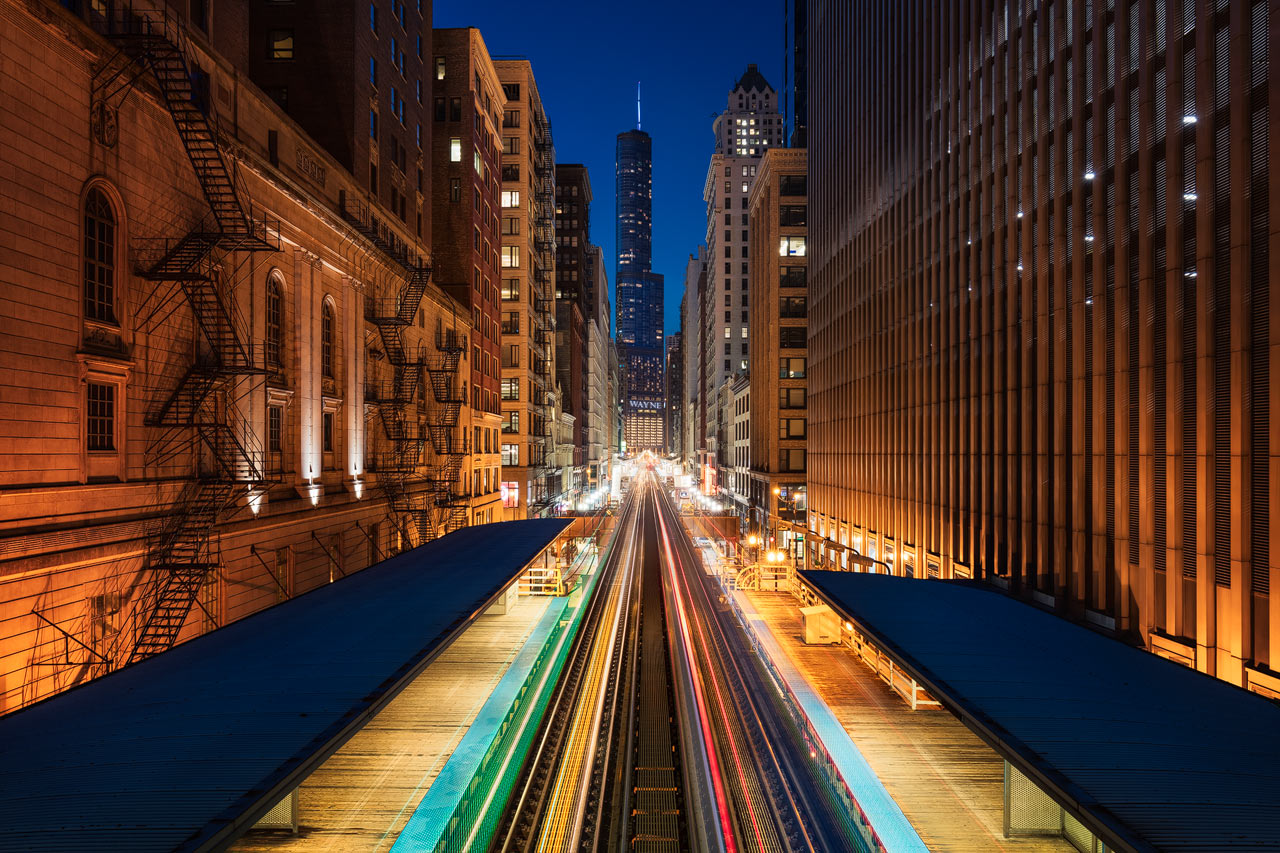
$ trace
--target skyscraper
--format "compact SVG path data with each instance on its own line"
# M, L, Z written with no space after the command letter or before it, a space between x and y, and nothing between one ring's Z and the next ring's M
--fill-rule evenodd
M840 564L849 548L893 566L895 574L977 578L1242 686L1280 696L1276 537L1276 291L1280 268L1269 204L1277 198L1268 104L1280 96L1280 77L1268 69L1276 38L1274 3L1230 0L1214 3L1090 3L1083 0L1007 8L974 2L815 2L809 8L809 515L811 556Z
M750 353L748 288L750 265L748 254L748 197L760 160L767 149L785 145L785 131L776 93L754 64L750 64L726 97L726 109L714 119L715 145L704 186L707 217L706 285L701 295L700 321L704 324L702 360L706 375L706 421L704 438L709 464L709 481L717 488L730 486L723 471L729 466L732 424L718 390L731 385L734 375L747 372ZM736 492L740 510L745 512L746 498L744 492Z
M617 233L616 297L617 301L617 339L626 377L626 395L623 401L624 437L629 450L646 449L661 450L665 444L665 401L662 309L663 305L663 277L651 271L652 203L652 168L651 139L647 133L636 128L618 135L616 163Z

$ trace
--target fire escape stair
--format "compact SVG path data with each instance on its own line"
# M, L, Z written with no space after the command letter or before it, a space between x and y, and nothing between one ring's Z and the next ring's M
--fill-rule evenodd
M125 7L111 10L103 30L136 67L150 69L213 217L214 228L196 228L175 242L143 275L149 280L178 283L213 356L189 368L154 417L146 419L150 426L191 426L212 459L212 475L191 481L176 504L167 511L162 529L148 542L148 584L139 598L132 649L118 657L129 664L172 648L207 578L217 565L215 528L221 514L239 490L266 484L260 452L249 448L228 421L235 408L209 406L211 394L231 377L260 372L211 273L216 254L228 251L277 251L265 227L255 223L240 199L234 174L223 155L216 129L183 48L183 31L174 17L164 12L142 12Z

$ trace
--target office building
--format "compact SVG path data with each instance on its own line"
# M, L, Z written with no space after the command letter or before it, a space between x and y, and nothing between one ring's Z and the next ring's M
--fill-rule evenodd
M766 152L750 194L750 250L753 261L750 278L750 301L754 308L750 324L753 347L750 359L751 394L750 475L748 494L753 526L773 537L777 547L791 554L793 564L803 557L806 492L807 399L806 176L806 153L803 149L779 148Z
M849 548L916 577L974 577L1238 685L1280 696L1280 608L1276 594L1276 394L1275 282L1280 281L1270 206L1277 193L1269 135L1280 79L1270 68L1276 22L1274 3L1227 0L1212 4L1062 2L1003 6L969 2L837 3L809 3L809 522L815 559L843 566Z
M481 523L505 518L499 492L500 367L499 234L501 175L501 126L506 101L481 33L474 28L436 29L433 34L431 141L431 185L438 190L431 195L434 280L469 311L472 331L464 363L468 367L470 416L462 425L462 436L471 451L470 470L463 472L473 522Z
M626 390L623 399L625 441L628 451L663 450L665 425L663 323L663 277L651 271L652 213L652 144L648 133L635 129L618 134L616 150L617 260L615 280L617 307L616 327L619 356L625 376Z
M712 477L723 487L727 485L720 471L732 467L732 414L719 404L715 390L730 385L736 374L748 371L750 349L749 306L748 207L749 192L765 150L785 145L785 130L775 92L753 63L729 91L725 110L714 119L715 148L706 177L703 195L707 210L706 253L706 280L700 307L700 322L705 325L702 356L708 393L704 440Z
M555 420L555 316L554 153L550 123L544 110L529 61L513 59L494 61L506 100L502 131L501 247L500 252L502 316L501 378L503 498L509 518L524 518L548 513L561 490L559 472L551 469Z

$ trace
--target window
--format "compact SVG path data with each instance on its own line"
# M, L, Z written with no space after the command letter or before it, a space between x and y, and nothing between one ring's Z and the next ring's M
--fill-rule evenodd
M376 34L378 32L377 15L377 9L375 3L371 1L369 10L370 18L370 23L371 31Z
M807 207L804 205L781 205L779 215L779 222L780 226L794 226L798 227L807 225Z
M266 330L265 353L268 369L278 369L281 364L282 338L282 301L279 284L273 276L267 280L266 305Z
M322 304L321 325L321 357L322 375L327 378L332 378L334 374L334 338L335 334L334 321L334 314L332 306L327 301Z
M807 345L807 328L803 326L797 327L788 326L779 329L780 348L805 348Z
M97 188L92 188L86 197L84 220L84 291L86 319L101 322L116 324L114 269L116 254L116 220L111 206L104 192Z
M290 29L276 29L268 32L268 58L272 60L292 60L294 56L294 32Z
M502 425L501 429L503 433L512 434L517 434L520 430L519 417L521 412L512 410L514 411L504 411Z
M457 178L452 178L450 182L450 198L451 202L460 202L461 196L461 180Z
M804 388L782 388L779 392L779 409L797 409L806 407L806 392Z
M806 176L802 175L797 175L791 176L785 175L780 178L780 194L786 196L803 196L807 194L806 185Z
M376 58L370 56L370 82L373 87L377 88L377 63Z
M783 318L805 318L807 315L807 297L795 297L785 296L780 298L779 303L779 316Z
M780 268L780 287L800 287L802 288L807 286L807 269L803 266L784 266Z
M505 245L501 247L501 266L504 268L519 268L520 264L520 247L516 246L507 246Z
M511 377L513 378L503 378L501 381L501 399L507 401L514 401L519 400L520 390L520 382L519 378Z
M502 167L502 181L520 181L520 169L518 164L504 164Z
M91 452L109 452L116 450L115 433L115 417L116 385L106 383L88 382L87 387L87 450Z
M724 338L728 340L731 336L731 329L728 327L724 327Z
M806 255L806 238L803 236L785 236L780 239L780 245L779 252L780 256L791 256L802 257Z
M271 453L281 453L283 442L283 407L272 405L267 408L267 450Z
M502 499L502 506L509 508L515 508L519 506L519 483L514 481L503 481L500 487L500 491Z
M515 128L520 127L520 110L505 110L503 118L503 128Z
M518 301L520 297L520 279L510 278L502 280L500 295L503 301Z
M518 137L503 137L503 153L508 155L520 153L520 141Z
M445 59L442 55L435 57L435 80L445 80Z
M462 156L461 138L453 137L450 141L450 158L451 162L461 162Z
M377 140L378 136L378 115L376 110L370 109L370 133L371 139Z
M502 191L501 196L501 206L504 208L518 208L520 205L520 191Z
M805 378L806 372L806 358L800 357L782 357L780 360L779 378L786 379L798 379Z
M805 459L805 450L802 448L785 448L779 450L779 467L781 472L803 472L806 470Z
M450 121L461 121L462 113L461 98L457 97L450 98Z
M806 420L803 418L781 418L779 421L779 439L784 440L802 439L806 438Z
M501 334L518 334L520 329L520 315L518 311L508 311L502 313L501 330Z
M520 347L516 343L502 346L502 355L501 366L504 368L516 368L520 367Z
M518 235L520 232L520 219L517 217L502 217L501 232L504 235Z
M520 83L506 83L502 85L504 95L508 101L518 101L520 98Z
M439 122L444 122L446 113L445 98L441 97L434 98L434 121Z
M519 444L501 444L501 465L506 466L519 466Z
M334 412L323 412L322 417L322 450L326 453L332 453L334 450Z

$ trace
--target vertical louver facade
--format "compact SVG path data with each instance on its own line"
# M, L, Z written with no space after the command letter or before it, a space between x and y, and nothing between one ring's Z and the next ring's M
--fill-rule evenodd
M873 558L897 575L982 578L1066 615L1144 641L1155 651L1265 693L1278 687L1268 667L1280 661L1280 609L1270 596L1279 438L1271 434L1278 317L1273 309L1276 183L1271 178L1272 99L1280 93L1271 60L1280 14L1268 0L1018 0L1014 2L818 2L809 5L810 285L809 517L811 561L852 567L850 550Z

